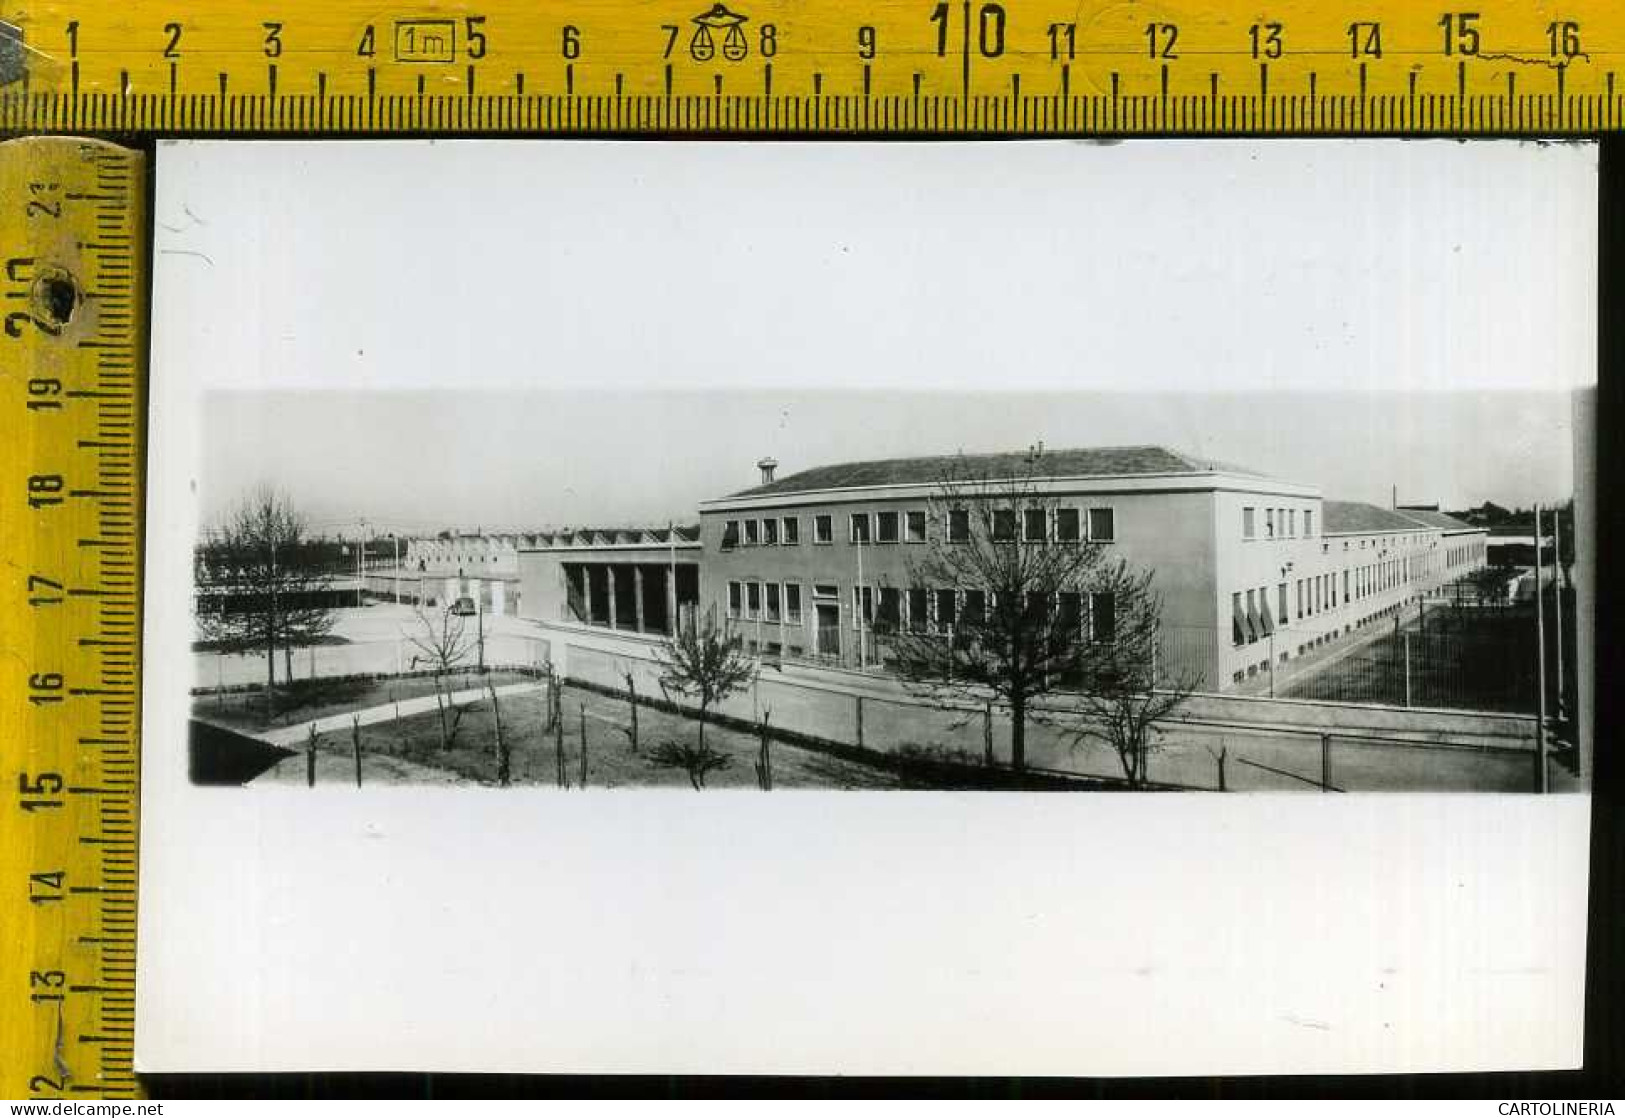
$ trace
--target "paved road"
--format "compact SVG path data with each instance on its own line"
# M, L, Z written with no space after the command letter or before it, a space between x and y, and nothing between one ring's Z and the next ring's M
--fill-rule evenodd
M376 603L364 607L336 610L332 635L348 642L296 650L293 659L295 679L367 673L396 673L410 669L414 650L407 636L422 627L412 606ZM534 664L540 659L536 641L540 634L532 623L515 617L486 615L485 622L487 663ZM264 654L232 655L204 652L193 655L195 685L206 687L264 683L267 674ZM279 650L276 676L282 682L285 662ZM467 630L472 638L475 627L471 623Z

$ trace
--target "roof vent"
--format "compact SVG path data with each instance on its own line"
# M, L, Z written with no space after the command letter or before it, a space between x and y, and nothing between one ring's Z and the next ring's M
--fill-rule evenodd
M773 482L778 462L770 456L759 459L757 466L761 474L761 483L765 485Z

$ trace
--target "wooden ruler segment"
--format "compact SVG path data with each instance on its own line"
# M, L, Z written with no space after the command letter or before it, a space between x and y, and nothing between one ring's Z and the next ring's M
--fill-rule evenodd
M5 418L0 450L0 729L5 764L0 776L0 951L5 955L0 1001L0 1088L7 1098L65 1098L136 1093L132 1059L134 1021L142 391L145 325L145 161L143 155L96 141L38 137L0 144L0 318L0 412Z
M1582 132L1615 129L1625 120L1625 84L1616 80L1625 49L1625 7L1610 0L1447 0L1422 6L1406 0L1269 0L1247 4L1193 0L858 0L840 4L787 0L585 0L575 3L487 0L378 7L376 0L287 0L262 4L132 4L124 0L34 0L0 19L0 130L38 132L119 131L190 134L695 132L1100 134Z

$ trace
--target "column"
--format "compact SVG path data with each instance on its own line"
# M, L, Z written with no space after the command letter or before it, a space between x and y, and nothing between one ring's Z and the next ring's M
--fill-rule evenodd
M505 583L500 579L493 579L491 584L492 596L491 613L495 615L502 615L505 611Z
M617 627L617 581L615 568L614 564L605 564L607 579L609 628L613 630Z
M640 633L645 632L644 615L644 574L641 566L633 566L633 573L635 617L635 630Z

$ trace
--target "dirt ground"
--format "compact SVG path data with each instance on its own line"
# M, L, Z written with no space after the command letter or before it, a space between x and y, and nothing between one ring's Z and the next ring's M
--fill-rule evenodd
M656 765L648 755L661 741L697 741L696 721L645 707L639 707L639 748L634 750L626 730L631 718L626 700L566 687L563 697L565 766L572 789L580 786L583 722L586 739L588 788L655 787L692 790L686 770ZM364 784L370 777L384 783L496 783L495 723L489 699L464 707L451 749L441 747L439 716L433 711L361 728ZM901 787L900 778L886 770L776 741L771 746L774 789L884 789ZM500 712L504 735L512 751L513 784L557 786L555 736L546 730L545 694L535 693L502 700ZM708 744L731 759L726 767L707 774L706 790L756 789L757 737L709 725L705 734ZM319 736L317 781L354 783L352 731L344 730ZM305 782L305 761L299 754L266 773L261 780Z

